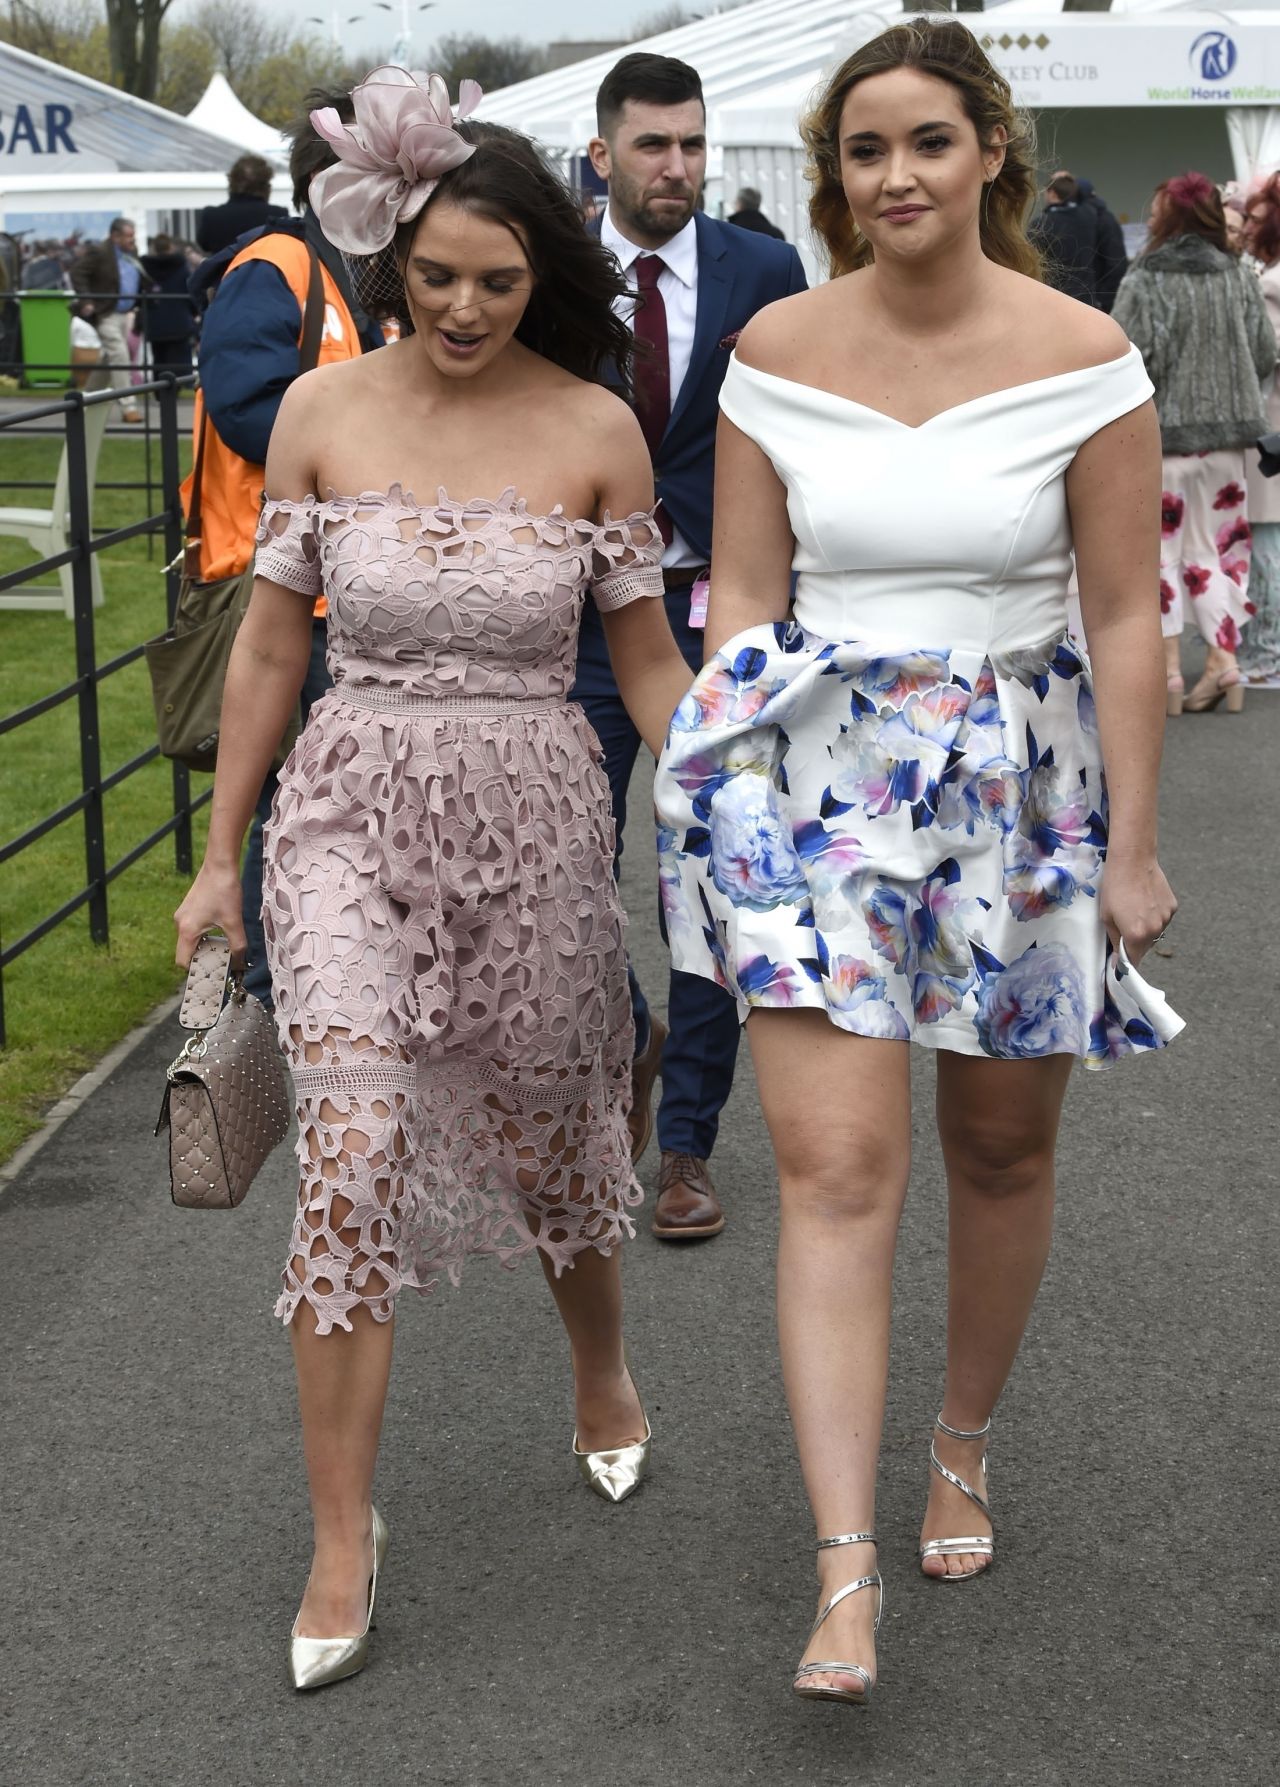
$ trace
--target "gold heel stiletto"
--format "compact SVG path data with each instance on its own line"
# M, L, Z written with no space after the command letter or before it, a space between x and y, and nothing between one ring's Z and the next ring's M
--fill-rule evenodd
M860 1664L841 1661L817 1661L799 1666L793 1682L793 1694L804 1699L836 1701L843 1704L865 1707L869 1702L874 1683L868 1670ZM882 1578L878 1570L846 1585L831 1596L819 1612L806 1642L806 1648L834 1608L847 1597L872 1586L878 1590L878 1602L874 1620L873 1635L878 1638L884 1606L884 1591ZM864 1685L861 1692L827 1685L807 1687L806 1680L820 1674L839 1674L856 1676ZM817 1550L849 1544L877 1544L873 1533L850 1533L817 1541Z
M990 1568L994 1555L994 1533L984 1536L967 1536L927 1541L918 1548L921 1566L927 1558L976 1554L987 1561L976 1569L954 1574L948 1572L938 1576L922 1571L931 1580L942 1582L962 1582L983 1574ZM965 1481L942 1465L937 1455L935 1440L930 1440L930 1462L933 1470L962 1493L992 1521L991 1510L985 1494L981 1494ZM971 1441L988 1436L991 1426L990 1417L981 1429L969 1431L955 1429L945 1423L939 1414L935 1421L935 1428L948 1437L962 1441ZM987 1490L987 1464L985 1448L981 1465L983 1491Z
M652 1445L652 1431L645 1415L645 1433L640 1441L614 1448L597 1451L579 1449L576 1428L573 1436L572 1451L581 1475L595 1494L612 1503L620 1503L636 1491L648 1470Z
M359 1672L367 1663L371 1630L375 1623L375 1608L378 1579L385 1559L389 1532L375 1507L372 1512L374 1551L373 1571L370 1578L366 1622L363 1630L358 1635L321 1638L298 1636L295 1628L290 1637L289 1660L290 1681L296 1690L310 1690L342 1680Z

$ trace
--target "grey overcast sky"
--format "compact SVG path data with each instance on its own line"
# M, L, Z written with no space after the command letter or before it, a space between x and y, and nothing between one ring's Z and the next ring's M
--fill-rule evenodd
M424 11L416 11L418 0L407 0L413 21L415 51L424 58L434 38L452 33L479 33L492 37L518 36L537 42L556 38L603 39L627 36L635 23L658 10L662 0L439 0ZM310 14L331 21L336 13L342 40L364 50L389 49L397 34L401 13L401 0L391 0L395 10L389 13L367 0L319 0L258 0L271 17L301 24ZM688 5L690 11L704 10L697 3ZM356 23L346 22L358 14Z

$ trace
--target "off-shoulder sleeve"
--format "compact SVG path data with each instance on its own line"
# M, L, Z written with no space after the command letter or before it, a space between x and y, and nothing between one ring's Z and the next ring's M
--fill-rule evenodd
M591 589L596 605L602 613L618 609L642 597L660 596L665 592L660 564L664 546L659 529L652 513L639 512L619 521L613 521L606 512L604 523L595 530Z
M315 498L305 498L298 501L264 498L255 540L255 573L312 599L321 593L322 583Z
M1126 355L1092 368L1095 378L1080 381L1082 440L1147 402L1154 394L1154 387L1138 347L1134 344Z
M753 386L750 376L754 369L747 367L739 360L736 351L731 354L719 395L719 408L736 427L759 445L765 445L761 440L762 420L759 384Z

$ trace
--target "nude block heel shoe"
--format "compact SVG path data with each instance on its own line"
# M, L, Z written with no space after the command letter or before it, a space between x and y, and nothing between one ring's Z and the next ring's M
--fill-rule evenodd
M1183 677L1179 674L1166 676L1166 717L1178 717L1182 715L1184 706L1185 684Z
M372 1512L374 1551L373 1571L370 1578L366 1621L363 1630L357 1635L322 1638L298 1636L295 1628L290 1637L289 1658L289 1677L296 1690L311 1690L344 1679L361 1671L368 1660L370 1633L375 1623L375 1607L379 1575L385 1559L388 1542L388 1529L375 1507Z

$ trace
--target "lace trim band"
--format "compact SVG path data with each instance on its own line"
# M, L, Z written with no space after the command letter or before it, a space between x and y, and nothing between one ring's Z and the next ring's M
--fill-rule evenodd
M365 1066L346 1064L339 1066L320 1066L296 1069L293 1076L295 1090L298 1100L319 1097L334 1092L412 1094L417 1087L417 1069L410 1064L384 1062Z
M335 686L334 698L357 707L386 712L434 714L465 713L478 718L508 714L525 714L558 710L566 705L564 698L546 697L497 697L489 695L436 695L379 684L342 681Z
M597 607L602 613L616 610L644 597L661 597L664 593L663 575L659 565L633 565L608 575L592 584L592 591Z
M263 546L258 549L254 563L255 574L307 596L317 596L323 587L319 564L302 561L271 546Z

